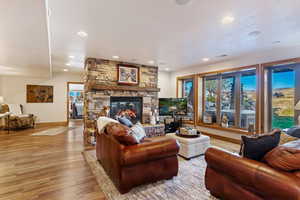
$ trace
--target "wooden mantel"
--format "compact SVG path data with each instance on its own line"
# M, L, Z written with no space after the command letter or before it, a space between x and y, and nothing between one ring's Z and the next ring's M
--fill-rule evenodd
M150 92L159 92L160 90L160 88L153 88L134 86L128 86L120 85L112 86L99 84L89 83L87 89L90 90L96 91L99 90L108 90L129 91L133 91Z

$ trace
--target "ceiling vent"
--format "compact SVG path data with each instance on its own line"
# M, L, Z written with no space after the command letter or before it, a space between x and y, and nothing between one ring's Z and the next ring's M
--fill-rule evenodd
M189 0L175 0L176 4L181 5L185 5L189 3L191 1Z
M219 58L226 57L229 55L225 54L223 54L215 57Z

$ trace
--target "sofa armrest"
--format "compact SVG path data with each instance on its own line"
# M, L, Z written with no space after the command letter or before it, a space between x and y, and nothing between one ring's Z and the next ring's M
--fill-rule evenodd
M165 158L163 157L177 156L179 149L179 145L175 139L166 138L164 137L160 137L162 138L151 140L153 139L148 139L147 141L140 144L128 146L125 147L123 153L121 163L123 165L131 165L145 162L158 159Z
M252 188L257 193L261 196L268 199L300 199L300 179L291 173L286 172L277 170L272 168L264 163L234 155L215 148L209 148L205 154L205 158L207 163L207 167L212 169L217 172L224 175L236 183L242 185L247 188Z

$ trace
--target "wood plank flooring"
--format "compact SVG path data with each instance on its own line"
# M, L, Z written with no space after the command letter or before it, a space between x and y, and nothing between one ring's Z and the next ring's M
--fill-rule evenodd
M31 136L32 133L50 128L51 127L38 127L34 129L29 129L22 131L13 132L9 135L4 131L0 131L0 200L70 200L101 200L105 199L104 195L100 190L98 185L89 167L86 163L81 153L83 151L82 132L82 125L79 121L71 125L76 128L55 136Z
M84 149L83 145L82 126L82 122L75 121L69 125L74 128L68 130L61 134L54 136L31 136L32 133L52 128L48 126L40 126L34 129L29 129L21 131L13 131L8 136L6 131L0 131L0 200L93 200L105 200L104 195L97 183L89 167L85 161L81 153ZM210 138L212 145L218 146L236 152L239 150L239 145Z

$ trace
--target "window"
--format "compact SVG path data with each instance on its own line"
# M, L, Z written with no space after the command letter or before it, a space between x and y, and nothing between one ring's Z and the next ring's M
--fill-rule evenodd
M210 116L208 117L212 119L212 123L226 127L230 127L244 129L248 129L251 124L255 129L256 117L256 93L257 89L256 68L247 68L244 70L233 72L228 72L215 75L209 76L204 77L204 81L203 85L204 89L204 105L203 116L205 117Z
M224 119L226 116L228 123L228 127L233 127L235 124L235 94L236 96L235 89L235 85L236 83L234 74L229 76L222 76L221 82L221 119Z
M273 67L268 70L270 80L268 80L271 85L270 85L268 93L269 99L269 110L270 116L269 125L271 129L275 128L279 128L283 129L292 127L297 123L295 122L296 114L294 108L295 103L296 105L296 96L300 97L296 89L296 73L298 73L296 65L292 64L278 67Z
M187 98L187 117L191 119L191 121L194 117L194 83L193 79L185 79L187 80L183 80L183 87L182 96L186 98Z
M182 97L187 98L187 116L183 117L183 119L189 121L193 121L194 119L194 95L194 78L193 76L184 78L186 77L179 78L178 83L179 86L178 91L178 97Z
M240 98L241 98L240 103L241 101L240 112L240 121L241 119L240 126L242 128L248 128L250 124L255 124L256 112L256 86L257 88L256 83L257 82L256 77L256 73L253 69L253 71L250 71L242 73L240 81L241 85Z
M205 88L205 104L204 115L210 115L212 118L212 122L215 123L217 122L217 108L216 110L217 104L217 91L218 79L216 78L207 78L206 77L204 86Z

